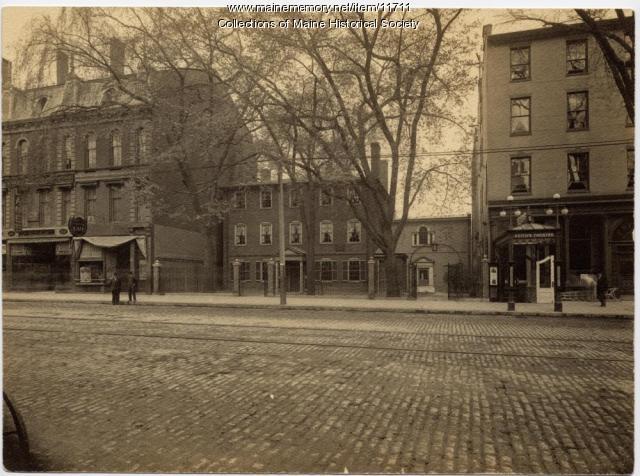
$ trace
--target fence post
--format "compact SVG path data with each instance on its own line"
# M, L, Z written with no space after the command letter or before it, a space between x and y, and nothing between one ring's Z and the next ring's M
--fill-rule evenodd
M240 295L240 277L239 273L240 271L239 266L240 268L240 263L238 259L236 258L233 263L233 290L234 294Z
M162 265L158 259L156 259L152 266L153 270L153 293L159 295L164 294L162 290L161 281L161 271Z
M367 262L368 266L368 299L375 299L375 260L371 256Z

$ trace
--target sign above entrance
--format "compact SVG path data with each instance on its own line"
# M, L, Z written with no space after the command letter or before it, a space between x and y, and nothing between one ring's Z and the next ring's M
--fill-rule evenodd
M555 232L544 231L542 232L519 232L513 234L513 245L528 244L532 244L553 243L555 236Z
M78 216L73 216L69 218L68 225L69 230L72 235L77 237L85 235L87 231L87 224L86 220L82 217Z

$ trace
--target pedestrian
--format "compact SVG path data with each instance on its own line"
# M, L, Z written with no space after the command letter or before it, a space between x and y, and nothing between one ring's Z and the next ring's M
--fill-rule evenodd
M608 282L605 274L601 272L598 272L597 277L596 290L598 299L601 303L601 307L606 307L606 293L608 289Z
M137 281L137 280L131 271L128 274L128 304L134 303L135 305L136 301Z
M114 272L111 280L112 302L113 305L119 305L121 286L121 281L116 272Z

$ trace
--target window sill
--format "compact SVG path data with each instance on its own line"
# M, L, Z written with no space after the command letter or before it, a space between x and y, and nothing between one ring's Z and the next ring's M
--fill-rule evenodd
M568 189L567 192L567 193L574 194L583 194L590 193L590 190L586 189L580 190L572 190Z
M588 70L581 72L571 73L567 72L566 77L576 77L587 76L589 73L589 71Z
M580 132L589 131L589 128L587 127L583 128L576 128L572 129L568 128L567 127L566 132Z
M516 133L512 132L510 133L510 137L530 136L533 134L529 131L530 132L526 132Z
M512 196L523 197L533 196L532 195L532 191L522 192L515 191L511 191Z
M322 242L319 244L324 245L332 245L335 243L331 242Z
M261 246L272 246L272 243L260 243Z
M510 83L521 83L531 81L531 77L527 78L519 79L510 79Z
M245 244L234 244L234 246L239 247L243 247L247 245Z

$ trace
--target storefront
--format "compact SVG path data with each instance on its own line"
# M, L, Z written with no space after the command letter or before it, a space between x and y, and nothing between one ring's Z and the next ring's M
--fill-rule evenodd
M74 284L78 290L87 291L104 291L108 286L111 277L115 271L121 278L131 272L136 276L141 284L140 289L144 288L144 282L148 281L147 250L147 241L145 236L93 236L73 238L74 276Z
M47 290L62 289L70 287L71 281L71 238L47 238L19 238L9 239L3 247L3 270L4 278L7 282L5 287L16 290Z

